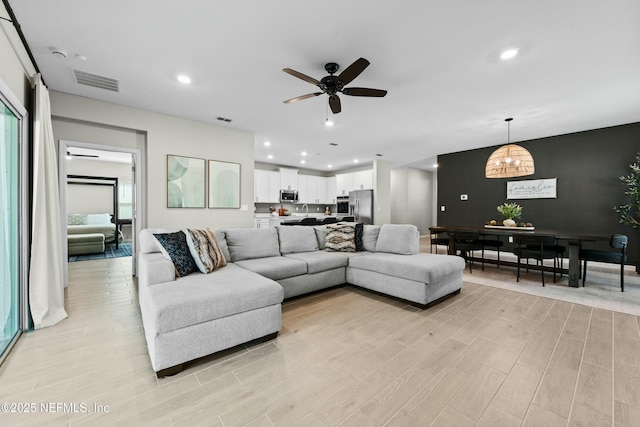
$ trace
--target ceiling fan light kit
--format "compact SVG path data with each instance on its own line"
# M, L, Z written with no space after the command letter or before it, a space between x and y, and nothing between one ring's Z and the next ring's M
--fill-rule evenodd
M315 92L289 99L284 101L284 103L291 103L325 94L328 96L328 104L333 114L337 114L341 112L341 102L338 93L350 96L371 97L383 97L387 94L387 90L354 87L349 89L345 87L359 75L369 66L370 62L364 58L360 58L336 76L335 73L339 70L339 65L334 62L326 63L324 69L330 74L319 80L289 68L284 68L283 71L291 75L314 85L321 89L321 92Z
M485 178L508 178L532 175L535 171L534 161L530 152L526 149L516 144L509 143L510 137L510 123L513 119L508 117L506 120L508 127L508 138L507 145L501 146L492 153L488 159L485 168Z

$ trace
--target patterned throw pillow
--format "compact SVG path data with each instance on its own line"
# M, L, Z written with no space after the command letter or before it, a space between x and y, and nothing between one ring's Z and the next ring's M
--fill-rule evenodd
M214 234L213 230L186 229L184 232L186 236L186 241L193 259L199 270L203 273L210 273L221 267L226 266L226 260Z
M160 245L160 248L165 257L173 262L176 272L177 277L183 277L199 270L192 256L187 243L185 233L181 231L173 233L162 233L154 234L154 236Z
M338 223L336 224L331 224L327 225L327 230L325 246L325 251L334 252L356 252L355 236L356 224L354 223Z
M68 225L87 225L88 222L88 218L87 214L68 214Z

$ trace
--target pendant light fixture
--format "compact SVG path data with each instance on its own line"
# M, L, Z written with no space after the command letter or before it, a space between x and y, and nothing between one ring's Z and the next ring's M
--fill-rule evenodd
M485 178L508 178L531 175L535 173L534 161L530 152L526 149L518 145L510 143L510 123L514 118L505 119L508 126L508 137L507 144L500 147L493 152L487 161L485 169Z

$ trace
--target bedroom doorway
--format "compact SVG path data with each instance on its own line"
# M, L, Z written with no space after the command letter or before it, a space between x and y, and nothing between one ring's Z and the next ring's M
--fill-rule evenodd
M69 261L131 256L133 275L136 275L136 259L137 237L141 228L142 209L141 196L141 150L69 141L60 140L59 149L59 162L62 233L65 238L64 253ZM69 269L65 268L65 283L67 283Z

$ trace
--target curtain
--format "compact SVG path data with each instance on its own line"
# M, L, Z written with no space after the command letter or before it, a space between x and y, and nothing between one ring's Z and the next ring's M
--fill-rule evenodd
M35 82L35 116L34 120L32 181L33 185L32 206L32 241L30 261L29 294L30 309L35 329L51 326L68 317L64 307L64 275L63 242L61 230L57 156L52 127L49 94L41 79L40 74L36 74L34 78Z

